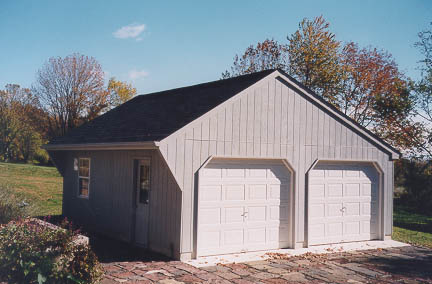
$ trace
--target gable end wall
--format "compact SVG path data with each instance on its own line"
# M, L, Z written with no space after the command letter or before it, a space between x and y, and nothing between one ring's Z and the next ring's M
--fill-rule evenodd
M294 234L295 243L305 242L305 195L306 173L317 159L330 160L357 160L377 162L383 170L385 235L391 235L392 228L393 163L389 154L381 149L368 138L360 134L341 120L313 102L305 95L290 88L277 79L274 73L235 96L164 140L160 142L160 150L174 175L182 191L181 242L181 253L188 254L193 252L194 208L195 175L202 164L211 156L223 156L257 158L280 158L288 161L296 173L294 190L295 208L293 219L295 225Z

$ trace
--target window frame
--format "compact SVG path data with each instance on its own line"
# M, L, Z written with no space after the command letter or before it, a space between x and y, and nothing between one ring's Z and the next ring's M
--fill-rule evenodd
M77 190L77 197L80 198L85 199L89 199L90 195L90 186L91 168L91 158L87 157L78 157L78 169L77 173L78 177ZM80 176L80 160L88 160L89 167L88 172L88 177ZM88 193L89 194L85 195L80 194L80 179L87 179L88 181Z

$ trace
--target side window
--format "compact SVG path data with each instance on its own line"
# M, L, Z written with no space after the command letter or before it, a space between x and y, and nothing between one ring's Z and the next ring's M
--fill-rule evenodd
M78 180L79 186L78 192L78 196L81 197L87 198L89 197L90 177L90 159L88 158L79 158Z
M138 199L139 203L146 204L148 204L149 200L150 184L150 159L146 160L141 160L139 164L138 181Z

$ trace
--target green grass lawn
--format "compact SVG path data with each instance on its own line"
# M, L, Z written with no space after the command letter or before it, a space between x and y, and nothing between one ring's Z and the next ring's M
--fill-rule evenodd
M61 214L62 200L62 178L55 167L45 167L26 164L0 163L0 185L6 186L16 192L18 197L35 206L34 216L55 215Z
M46 167L24 164L0 163L0 185L5 185L12 189L22 198L26 200L26 202L34 204L36 208L35 216L54 215L61 214L62 198L62 179L55 167ZM432 216L427 216L413 213L408 208L401 206L395 206L394 217L394 226L393 239L403 242L432 248Z

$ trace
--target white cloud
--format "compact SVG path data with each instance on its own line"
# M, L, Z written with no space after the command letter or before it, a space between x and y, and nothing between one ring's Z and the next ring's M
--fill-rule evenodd
M121 39L132 38L137 38L146 28L145 24L141 24L136 23L132 24L125 26L122 27L113 33L114 37ZM141 37L137 39L142 39Z
M134 80L143 78L148 76L150 74L147 71L143 70L138 70L132 69L134 70L129 71L128 75L131 80Z

